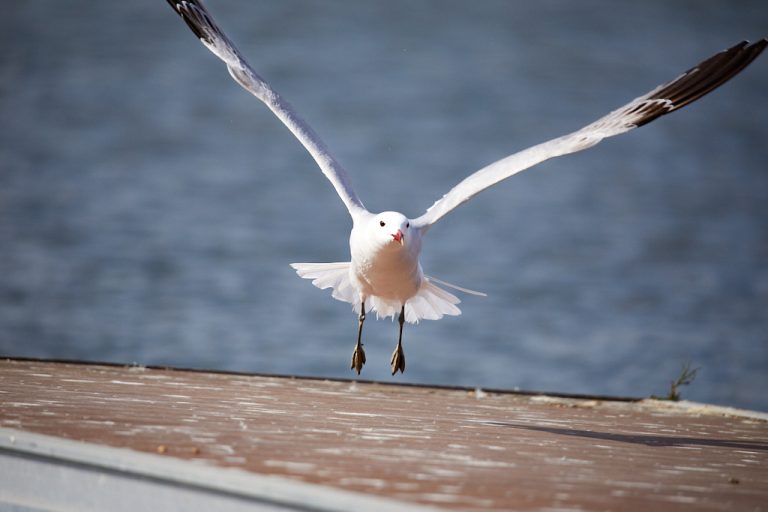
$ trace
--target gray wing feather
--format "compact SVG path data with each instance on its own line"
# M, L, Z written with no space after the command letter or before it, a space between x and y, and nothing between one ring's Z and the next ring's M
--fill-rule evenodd
M192 31L209 50L225 63L231 76L244 88L263 102L286 126L308 151L333 186L352 216L367 211L353 189L347 174L340 164L336 161L320 138L314 131L276 91L252 69L232 42L218 26L213 18L200 0L167 0Z
M584 150L597 144L603 139L624 133L692 103L734 77L756 58L768 44L768 38L752 44L744 41L705 60L669 82L659 86L648 93L635 99L594 122L574 132L531 147L493 163L467 177L431 206L425 214L413 220L413 226L426 230L445 215L480 192L513 175L551 158Z

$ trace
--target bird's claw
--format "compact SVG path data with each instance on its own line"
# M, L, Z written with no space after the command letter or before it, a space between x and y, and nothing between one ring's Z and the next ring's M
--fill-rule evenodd
M399 343L392 355L391 359L391 363L392 375L396 374L398 370L403 374L405 370L405 359L404 352L401 345Z
M358 343L355 347L352 356L351 365L351 369L355 370L359 376L359 374L366 361L366 357L362 345L362 343Z

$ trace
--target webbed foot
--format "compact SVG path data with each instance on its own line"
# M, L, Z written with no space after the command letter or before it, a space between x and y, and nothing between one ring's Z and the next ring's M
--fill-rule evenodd
M355 370L359 376L359 374L366 361L366 358L362 343L357 343L352 355L351 365L351 369Z
M400 343L398 343L397 347L393 353L391 358L391 362L392 376L399 371L404 374L405 366L405 359L404 352Z

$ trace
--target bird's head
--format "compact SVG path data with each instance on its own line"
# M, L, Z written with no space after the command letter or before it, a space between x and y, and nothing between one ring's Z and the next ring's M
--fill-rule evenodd
M372 219L369 227L369 231L377 242L382 245L396 244L400 246L405 246L410 240L410 223L409 219L400 213L389 211L378 214Z

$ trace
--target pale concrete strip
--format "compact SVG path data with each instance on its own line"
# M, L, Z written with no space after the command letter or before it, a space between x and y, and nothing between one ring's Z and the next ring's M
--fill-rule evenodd
M429 512L438 509L272 476L255 474L236 469L214 467L198 461L183 460L0 427L0 510L49 511L93 511L132 512L140 510L237 512L242 511L338 511L371 512L401 510Z

